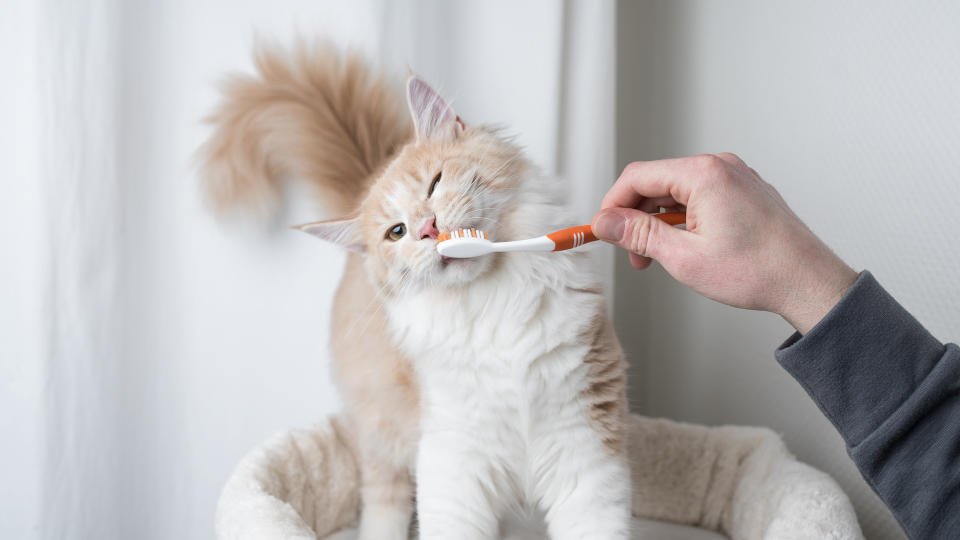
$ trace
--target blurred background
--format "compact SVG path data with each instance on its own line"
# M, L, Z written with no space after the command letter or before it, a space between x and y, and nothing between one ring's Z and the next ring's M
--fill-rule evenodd
M945 2L531 0L527 1L228 1L9 0L0 7L0 59L5 73L0 98L0 316L0 538L210 538L218 491L237 461L258 442L281 429L309 424L340 407L328 374L329 307L344 258L338 251L285 226L322 217L292 189L283 215L267 220L214 220L199 197L193 154L209 132L201 121L217 100L215 83L226 71L250 71L255 36L290 45L296 36L328 39L363 50L388 71L401 75L410 67L440 88L467 122L505 124L545 171L567 181L576 218L586 223L622 166L632 161L732 150L778 188L797 213L853 267L869 270L942 341L960 340L960 31L960 4ZM845 456L843 443L802 390L773 360L773 351L792 331L774 315L734 310L689 293L656 266L640 274L607 245L592 248L630 359L633 408L639 413L701 423L765 425L782 434L799 458L832 474L850 494L868 539L905 538Z

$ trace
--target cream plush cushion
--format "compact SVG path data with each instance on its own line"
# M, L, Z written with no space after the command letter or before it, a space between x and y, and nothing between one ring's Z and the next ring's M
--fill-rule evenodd
M829 476L797 461L787 450L779 437L767 429L743 427L706 427L632 415L630 422L630 450L634 491L635 538L701 540L728 538L735 540L863 539L849 499ZM336 540L352 539L359 511L359 478L350 438L337 417L311 428L279 433L246 456L236 468L222 491L216 514L216 533L221 540L314 539L335 535ZM516 530L509 538L542 538L539 533Z

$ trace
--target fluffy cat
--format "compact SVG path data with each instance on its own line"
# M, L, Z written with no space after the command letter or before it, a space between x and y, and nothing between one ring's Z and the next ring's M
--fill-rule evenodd
M406 104L388 80L374 75L360 58L325 47L299 48L291 57L272 49L258 52L256 76L234 77L224 89L224 100L211 120L215 129L203 152L208 192L220 209L274 199L285 176L309 181L328 205L345 218L303 225L301 229L350 250L335 302L332 333L333 371L350 416L362 474L360 537L365 540L406 539L413 510L414 491L421 539L489 539L498 537L501 518L535 509L543 511L551 539L627 539L630 515L630 482L626 454L626 364L605 309L603 297L583 252L499 254L472 259L446 260L435 251L438 231L462 227L483 228L493 240L526 238L565 226L557 181L538 172L517 146L491 128L464 123L435 91L417 77L408 78Z

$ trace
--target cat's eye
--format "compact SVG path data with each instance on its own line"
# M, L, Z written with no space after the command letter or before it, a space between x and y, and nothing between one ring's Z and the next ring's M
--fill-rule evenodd
M438 172L432 181L428 189L427 197L430 198L432 195L435 189L441 180L442 172Z
M406 233L406 228L403 223L399 223L389 228L386 234L385 238L392 241L396 241L402 238Z

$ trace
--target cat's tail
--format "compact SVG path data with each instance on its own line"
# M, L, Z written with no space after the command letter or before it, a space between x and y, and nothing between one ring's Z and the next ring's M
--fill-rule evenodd
M374 72L358 54L343 53L331 44L307 46L300 42L291 53L274 46L258 46L255 55L256 75L233 75L222 85L222 99L217 109L208 119L215 129L199 154L204 190L217 212L243 207L272 212L279 202L284 180L304 181L313 188L329 210L341 215L353 211L364 195L377 169L412 136L412 127L402 95L402 84L392 84L383 76Z

